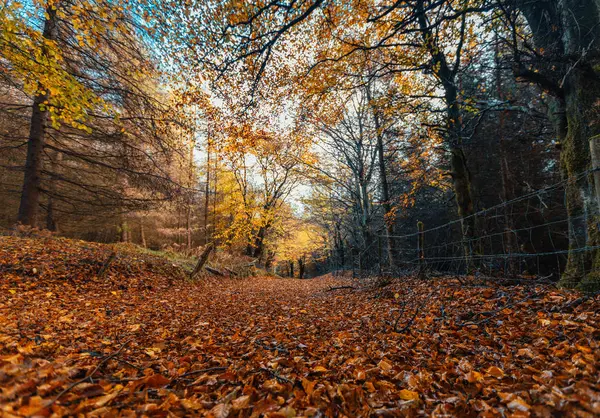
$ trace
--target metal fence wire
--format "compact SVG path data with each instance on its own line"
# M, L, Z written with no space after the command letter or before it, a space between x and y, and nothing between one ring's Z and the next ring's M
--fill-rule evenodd
M595 228L600 231L600 220L597 212L587 211L583 204L581 213L567 215L566 196L568 186L599 170L593 169L554 184L480 211L462 219L456 219L440 225L415 225L413 232L407 234L387 235L384 230L377 233L371 243L363 249L352 254L354 277L388 274L402 274L427 271L428 274L449 274L462 275L471 273L502 277L543 277L557 280L566 267L568 254L580 254L580 271L587 275L592 267L591 256L600 249L600 243L573 233L574 225L589 225L595 223ZM462 225L465 220L474 217L475 231L467 236L463 235ZM388 251L388 240L393 240L393 252Z

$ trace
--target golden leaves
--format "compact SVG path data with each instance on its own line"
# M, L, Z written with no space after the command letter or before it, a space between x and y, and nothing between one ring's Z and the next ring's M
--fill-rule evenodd
M411 401L415 401L419 400L420 397L418 392L413 391L405 389L403 389L399 391L399 396L402 400Z

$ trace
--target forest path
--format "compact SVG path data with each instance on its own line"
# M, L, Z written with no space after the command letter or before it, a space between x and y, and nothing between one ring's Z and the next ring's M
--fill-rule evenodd
M86 413L100 417L120 414L246 416L268 413L278 417L299 415L396 416L444 413L456 416L544 413L555 410L589 416L600 413L600 365L598 301L580 299L578 294L560 291L546 285L508 286L493 283L462 286L453 278L430 281L400 279L382 289L369 282L353 283L354 289L329 289L333 286L348 285L350 281L329 276L308 280L266 278L226 279L192 282L166 274L169 266L141 255L122 256L104 279L89 274L108 253L102 245L62 240L25 240L0 237L0 380L2 409L10 416Z

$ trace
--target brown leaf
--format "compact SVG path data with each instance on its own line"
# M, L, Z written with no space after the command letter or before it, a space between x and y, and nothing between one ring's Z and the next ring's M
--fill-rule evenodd
M232 408L233 407L229 404L220 403L222 404L218 404L211 409L208 414L207 417L214 418L227 418L229 415Z
M154 374L149 376L144 379L144 384L149 387L154 388L156 388L164 386L170 383L172 381L160 374Z

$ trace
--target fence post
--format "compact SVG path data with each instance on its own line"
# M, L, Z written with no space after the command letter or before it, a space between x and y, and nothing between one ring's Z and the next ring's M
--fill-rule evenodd
M418 231L418 235L417 250L418 250L419 278L425 278L425 266L424 243L424 226L423 222L419 221L417 223Z
M382 275L382 250L381 235L378 235L378 258L379 274L380 278Z

